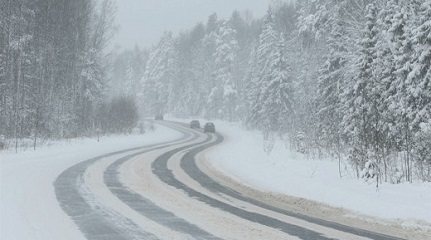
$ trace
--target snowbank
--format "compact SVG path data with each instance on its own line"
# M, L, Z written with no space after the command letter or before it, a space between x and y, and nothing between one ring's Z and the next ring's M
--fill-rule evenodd
M238 125L221 122L216 122L216 130L225 136L226 142L210 151L207 156L213 166L233 178L247 185L263 190L277 192L293 196L300 197L351 210L358 215L366 215L396 222L408 226L431 226L431 183L407 183L395 185L387 183L382 185L377 189L374 184L370 184L358 179L347 169L343 170L343 177L339 178L338 161L334 159L310 159L302 154L291 151L280 141L276 142L272 151L269 155L263 151L263 138L261 133L256 131L247 131Z

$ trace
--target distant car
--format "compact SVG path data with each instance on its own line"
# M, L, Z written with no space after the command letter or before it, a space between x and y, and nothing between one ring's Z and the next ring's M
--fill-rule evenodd
M197 120L192 120L190 123L190 128L200 128L200 122Z
M207 132L214 133L215 131L215 127L214 123L210 122L207 122L204 126L204 132L207 133Z
M163 120L163 115L162 114L158 114L155 116L155 120Z

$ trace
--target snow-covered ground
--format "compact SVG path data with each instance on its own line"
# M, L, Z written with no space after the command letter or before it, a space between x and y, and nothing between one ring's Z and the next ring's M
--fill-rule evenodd
M79 162L107 153L119 150L142 146L153 143L165 142L180 137L180 133L159 125L154 132L149 132L143 135L102 137L98 143L95 139L86 139L61 142L51 146L42 147L35 151L29 150L16 153L12 151L0 151L0 171L1 179L0 183L1 195L0 239L5 240L24 239L85 239L70 218L64 213L56 199L53 183L59 174L69 167Z
M337 159L310 159L302 154L291 151L280 141L276 142L272 151L269 155L263 150L263 138L261 133L257 131L247 131L237 124L230 124L216 121L216 130L225 136L225 143L210 151L207 156L212 165L219 170L246 185L266 191L271 191L304 198L347 209L361 215L366 215L399 223L408 226L431 228L431 183L423 183L383 184L377 189L374 183L370 184L358 179L352 174L348 174L348 170L343 170L343 178L339 177Z
M210 150L207 155L214 167L247 185L264 190L277 192L313 200L354 211L359 215L367 215L394 221L409 226L431 227L431 183L396 184L384 184L377 190L373 184L369 184L345 173L343 178L339 178L337 160L308 159L304 155L290 151L280 142L276 143L270 155L264 153L262 145L262 135L258 132L245 130L239 125L220 122L216 122L216 130L226 136L226 142ZM42 147L35 151L22 151L17 154L12 151L0 152L0 178L1 198L0 239L83 239L82 235L72 221L61 209L55 197L53 182L61 172L79 162L105 153L179 138L179 133L159 125L155 131L142 135L104 137L98 142L94 139L85 139L68 142L61 142L51 146Z

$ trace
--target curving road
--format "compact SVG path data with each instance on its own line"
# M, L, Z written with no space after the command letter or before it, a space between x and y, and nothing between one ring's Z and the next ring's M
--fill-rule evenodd
M56 196L63 210L74 222L87 239L377 239L386 240L399 238L331 221L288 210L261 197L254 197L232 183L223 181L212 172L205 163L202 152L222 142L224 138L219 134L206 134L199 130L190 129L184 124L169 122L159 122L181 133L182 137L174 141L115 152L87 160L65 170L54 182Z

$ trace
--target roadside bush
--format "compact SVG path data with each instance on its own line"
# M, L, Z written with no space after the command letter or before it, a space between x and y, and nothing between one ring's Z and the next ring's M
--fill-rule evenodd
M113 99L108 103L102 104L99 109L98 118L99 125L102 133L131 133L138 123L139 118L138 109L134 98L121 96Z

